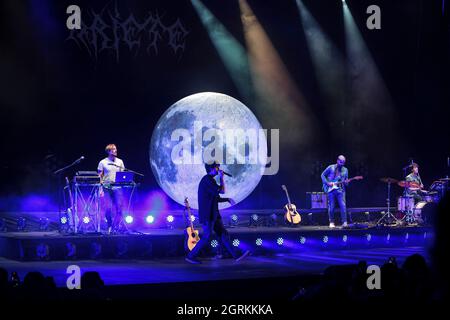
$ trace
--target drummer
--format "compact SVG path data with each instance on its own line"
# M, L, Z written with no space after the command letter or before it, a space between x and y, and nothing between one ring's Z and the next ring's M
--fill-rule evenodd
M410 183L414 184L414 186L410 186L408 185L405 190L405 195L409 197L413 197L415 202L423 201L423 199L420 193L421 189L425 188L424 187L419 174L419 165L416 163L412 163L411 166L411 173L407 176L405 180Z

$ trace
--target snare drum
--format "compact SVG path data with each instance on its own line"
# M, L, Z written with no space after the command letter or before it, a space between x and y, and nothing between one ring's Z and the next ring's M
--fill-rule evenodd
M402 196L398 198L398 211L403 212L408 212L413 211L414 207L414 199L415 198Z

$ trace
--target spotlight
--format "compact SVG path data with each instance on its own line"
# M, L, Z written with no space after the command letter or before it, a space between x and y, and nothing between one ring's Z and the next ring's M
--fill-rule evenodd
M323 238L323 243L328 243L329 239L328 236L325 235Z
M49 255L49 247L48 245L44 243L40 243L36 248L36 256L41 260L49 260L50 256Z
M346 235L344 235L342 239L342 240L345 244L348 240L348 236Z
M64 225L68 223L68 220L66 216L62 216L60 219L60 223Z
M305 244L306 242L306 238L302 236L301 238L300 236L300 242L301 244Z
M283 246L284 239L281 237L280 236L277 240L277 244L281 246L282 244Z
M154 216L152 215L148 215L145 220L146 220L147 225L148 224L152 224L154 221Z
M370 234L366 234L366 239L369 243L371 241L372 237L372 235Z
M258 224L259 218L257 214L252 214L250 218L249 228L250 227L256 227Z
M238 224L238 216L235 214L234 214L230 216L230 222L229 220L230 227L236 227Z
M90 217L88 216L84 216L82 220L84 224L89 224L90 222Z
M211 242L211 246L212 248L216 248L218 245L218 241L215 239L214 238Z
M275 214L271 214L269 218L268 223L267 225L270 226L277 226L278 222L278 218L276 214L274 213Z
M240 243L239 239L234 239L232 243L232 245L235 247L237 247L241 244Z
M26 227L26 219L22 217L19 217L17 220L17 231L25 231Z
M261 246L263 243L262 239L261 238L257 238L255 242L257 246Z
M173 229L174 216L172 215L168 215L166 218L167 226L169 229Z
M90 247L90 257L91 259L95 259L100 257L102 252L102 248L101 244L97 242L93 242Z
M67 252L66 257L68 259L75 259L76 257L76 246L75 244L71 242L67 242L66 244L66 248Z
M128 214L125 218L125 222L128 224L134 223L133 222L134 220L133 216L129 215Z
M39 219L39 230L42 231L47 231L49 227L49 225L50 223L48 218L44 217Z

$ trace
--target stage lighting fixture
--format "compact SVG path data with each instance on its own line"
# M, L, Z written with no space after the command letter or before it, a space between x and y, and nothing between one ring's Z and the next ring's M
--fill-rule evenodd
M281 246L282 244L283 246L284 241L285 240L281 237L280 236L277 240L277 244Z
M128 243L124 241L119 241L116 246L116 257L119 258L124 257L127 255L128 251Z
M366 234L366 239L369 243L371 241L372 237L372 235L370 234Z
M152 215L148 215L145 220L146 220L147 225L148 224L152 224L154 221L154 216Z
M276 214L274 213L275 214L271 214L269 217L267 225L270 226L277 226L278 222L278 218Z
M49 225L50 223L48 218L44 217L39 219L39 230L42 231L47 231L49 227Z
M345 244L348 240L348 236L346 235L344 235L342 239L342 240Z
M84 216L82 220L84 224L89 224L90 222L90 217L88 216Z
M232 241L232 245L235 247L237 247L241 244L240 243L239 239L235 239Z
M101 244L97 242L93 242L90 247L90 258L92 259L96 259L100 257L102 252L102 246Z
M250 216L249 227L256 227L258 226L259 216L257 214L253 214Z
M44 243L40 243L36 248L36 256L41 260L48 260L50 259L49 250L50 252L49 247L48 245Z
M408 241L409 239L409 233L406 233L405 236L405 241Z
M214 238L211 242L211 246L212 248L216 248L218 245L219 244L217 240L215 239Z
M173 229L174 225L173 227L174 221L174 216L172 215L168 215L166 218L167 226L169 229Z
M329 239L328 236L325 235L322 240L323 240L323 243L328 243Z
M128 224L134 223L133 222L134 220L133 216L129 215L128 214L125 218L125 222Z
M6 222L4 218L0 218L0 232L5 232L7 231Z
M391 238L391 236L389 232L386 237L386 241L389 242Z
M76 257L76 255L77 249L75 244L71 242L67 242L66 245L66 259L75 259Z
M263 244L263 240L261 238L257 238L255 242L257 246L261 246Z
M302 236L301 238L300 236L300 242L301 244L305 244L306 242L306 238Z
M17 220L17 226L16 224L17 231L25 231L26 227L26 219L22 217L19 217Z
M229 223L230 227L236 227L238 224L238 216L235 214L234 214L230 216L230 220Z
M62 216L60 219L60 223L64 225L67 224L68 220L69 219L65 216Z

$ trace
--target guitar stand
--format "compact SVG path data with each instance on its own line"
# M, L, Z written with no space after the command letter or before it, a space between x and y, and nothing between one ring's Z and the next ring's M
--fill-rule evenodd
M380 223L386 219L392 219L394 220L396 225L399 224L400 221L390 212L390 186L391 182L388 182L387 193L387 205L388 209L386 213L377 221L376 225L380 225L383 223Z

